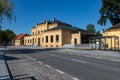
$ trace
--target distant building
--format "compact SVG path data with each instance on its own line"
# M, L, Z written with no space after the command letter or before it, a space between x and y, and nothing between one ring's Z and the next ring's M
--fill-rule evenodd
M16 36L15 36L12 41L12 45L19 46L24 45L24 37L29 35L27 34L20 34Z
M117 24L105 30L107 31L104 31L103 29L102 34L102 36L106 38L104 41L104 43L108 44L107 45L107 48L110 49L116 49L120 48L120 23Z
M25 36L24 39L24 44L27 45L35 45L43 47L61 47L65 44L82 44L89 43L89 39L87 35L88 35L87 31L76 27L74 27L71 25L67 23L57 20L54 17L52 21L43 21L42 23L36 24L36 26L32 28L32 35L30 36Z

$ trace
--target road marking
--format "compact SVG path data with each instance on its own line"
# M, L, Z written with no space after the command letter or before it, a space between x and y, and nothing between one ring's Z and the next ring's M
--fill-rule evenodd
M65 74L63 71L56 69L56 71L62 74Z
M28 55L24 55L27 57L28 57Z
M86 61L75 59L73 59L71 60L76 61L82 63L86 63Z
M33 58L32 60L35 61L37 60Z
M43 62L39 61L37 62L41 64Z
M32 57L27 57L30 58Z
M45 66L50 68L52 67L46 64Z
M110 61L119 62L120 62L120 60L110 59Z
M71 79L76 80L80 80L78 78L74 77Z
M86 57L92 57L89 55L82 55Z
M50 54L50 56L57 57L57 56L58 55Z
M102 59L104 58L98 57L94 57L98 59Z

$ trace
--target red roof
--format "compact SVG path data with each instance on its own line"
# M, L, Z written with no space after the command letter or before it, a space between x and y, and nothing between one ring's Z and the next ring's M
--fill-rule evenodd
M14 36L14 40L19 40L25 37L26 36L28 36L28 34L21 34L17 35L15 38Z

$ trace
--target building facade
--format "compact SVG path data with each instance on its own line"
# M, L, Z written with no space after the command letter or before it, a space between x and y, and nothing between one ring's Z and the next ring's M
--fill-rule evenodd
M102 32L102 36L105 37L107 38L104 40L104 44L106 42L108 50L109 49L116 49L120 48L120 23L117 24L105 30L107 31L105 31L103 30Z
M24 45L24 37L29 35L27 34L20 34L16 36L12 39L12 45L16 46L20 46Z
M57 20L54 18L50 21L43 21L42 23L36 24L36 26L32 28L32 35L30 36L25 36L24 39L24 44L28 46L30 45L34 45L42 47L61 47L66 44L77 44L88 43L88 40L86 35L88 35L87 31L76 27L74 27L71 25L67 23Z

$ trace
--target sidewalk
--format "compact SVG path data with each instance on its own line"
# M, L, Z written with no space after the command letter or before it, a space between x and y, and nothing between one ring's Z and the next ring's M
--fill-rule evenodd
M18 54L15 52L11 53L8 53L7 56L12 58L8 60L7 61L9 66L11 71L12 71L12 73L14 80L76 80L71 78L73 77L67 74L64 74L59 71L55 70L53 67L43 63L41 61L37 61L37 60L31 57L26 54Z
M61 51L65 52L76 55L80 56L91 57L99 59L103 59L113 61L120 62L120 52L111 51L107 51L93 50L82 50L68 49L62 49Z
M3 54L4 53L0 52L0 80L10 80L10 77L8 73L4 59Z

